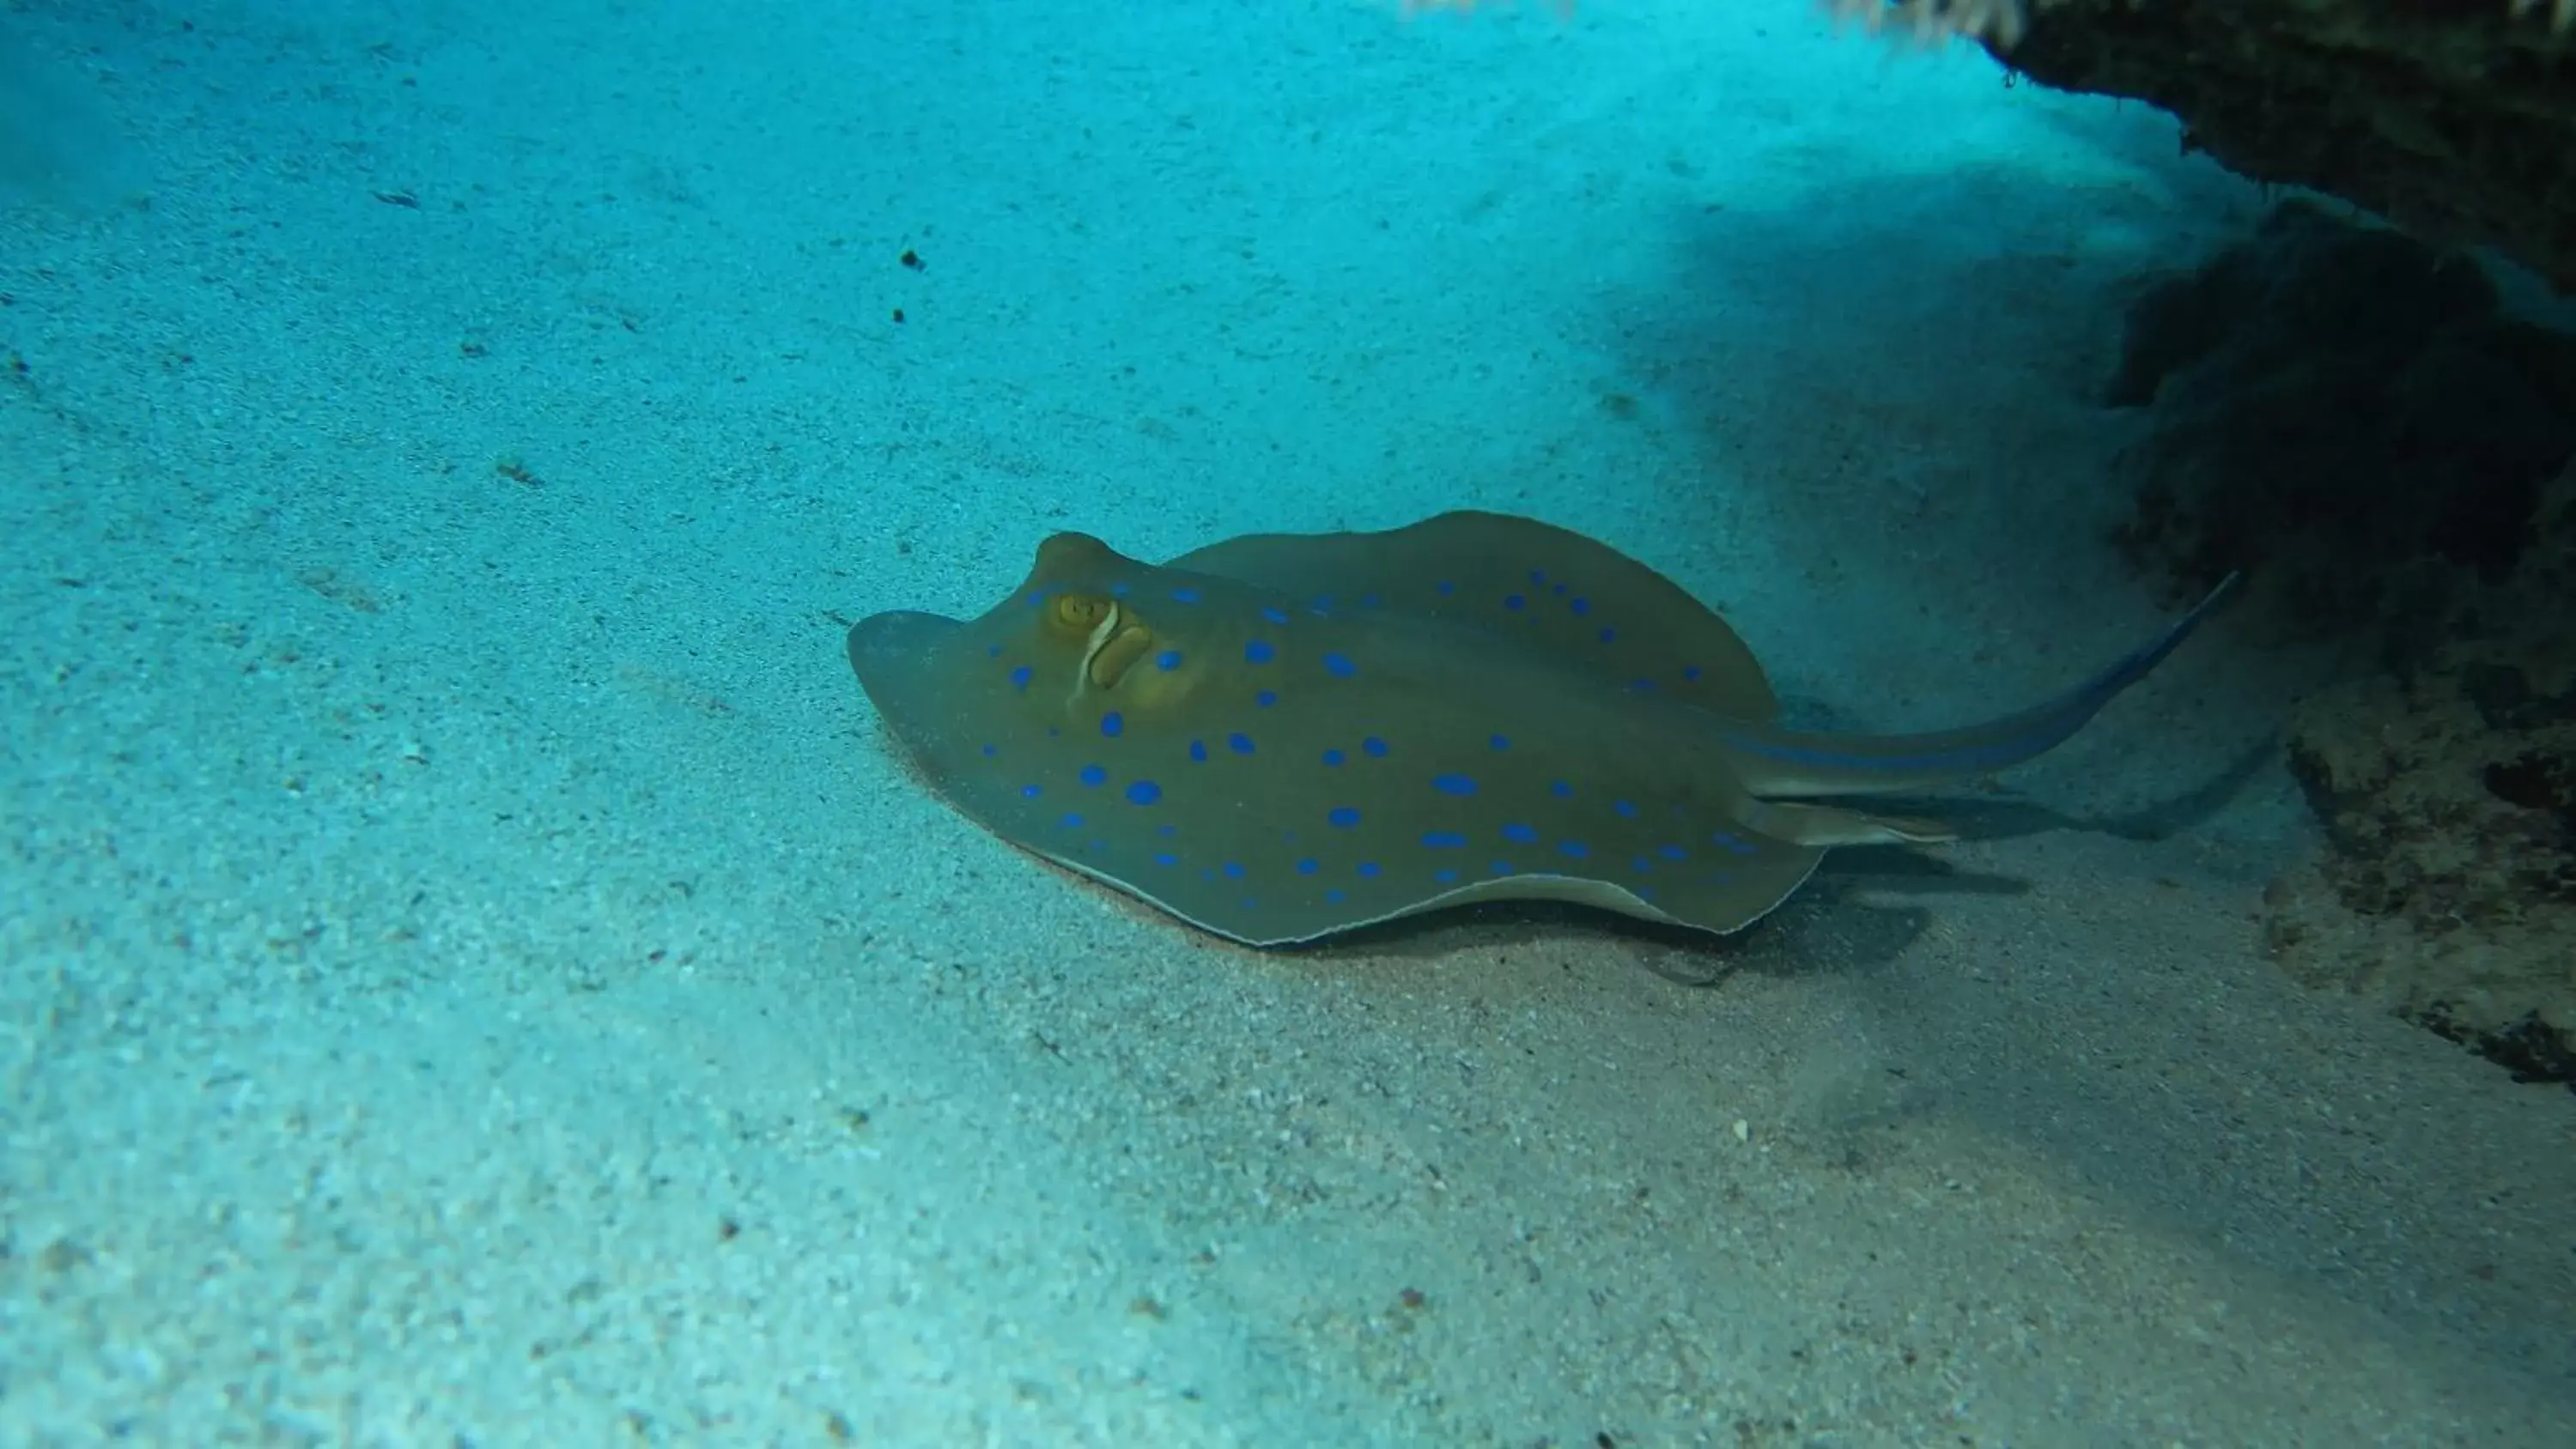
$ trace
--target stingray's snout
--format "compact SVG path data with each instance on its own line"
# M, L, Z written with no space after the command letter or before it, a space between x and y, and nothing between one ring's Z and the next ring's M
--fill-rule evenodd
M847 635L847 649L852 664L864 680L873 664L891 665L907 659L916 660L929 651L943 635L959 626L957 621L929 613L909 611L889 611L868 616L852 626Z
M926 612L891 611L871 615L852 626L847 635L847 657L863 689L881 709L893 709L929 671L943 643L963 627L959 621Z

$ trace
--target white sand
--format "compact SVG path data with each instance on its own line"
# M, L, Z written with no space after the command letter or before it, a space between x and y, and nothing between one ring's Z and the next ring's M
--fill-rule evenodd
M2130 279L2240 228L2262 198L2190 160L2155 113L2007 88L1978 55L1889 56L1783 0L1659 0L1403 21L1369 4L619 3L376 5L224 0L182 8L64 1L0 16L0 53L79 103L18 120L0 225L0 454L0 1443L1191 1445L2555 1445L2576 1409L2576 1109L2416 1030L2290 986L2256 951L2257 891L2311 842L2266 737L2320 662L2257 654L2223 621L2017 789L2087 819L2169 807L2165 840L2066 829L1894 860L1855 854L1761 931L1711 952L1569 916L1478 915L1307 957L1225 949L1028 861L927 797L898 766L840 655L845 621L890 606L980 611L1060 526L1154 557L1245 530L1389 525L1455 505L1537 512L1636 552L1731 612L1797 697L1875 726L1948 724L2058 687L2151 629L2156 609L2100 541L2125 501L2102 480L2129 424L2092 408Z

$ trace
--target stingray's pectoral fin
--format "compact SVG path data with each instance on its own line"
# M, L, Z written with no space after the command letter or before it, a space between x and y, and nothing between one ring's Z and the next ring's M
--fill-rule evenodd
M1835 807L1786 802L1754 801L1750 809L1739 811L1743 823L1766 836L1816 848L1873 844L1932 844L1956 840L1956 831L1941 822L1915 817L1874 815Z

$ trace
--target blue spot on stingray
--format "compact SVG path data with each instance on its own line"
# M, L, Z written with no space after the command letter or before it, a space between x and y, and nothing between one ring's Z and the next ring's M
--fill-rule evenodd
M1248 735L1238 732L1229 735L1227 743L1230 749L1237 754L1250 754L1254 752L1255 746L1253 741Z
M1078 813L1068 813L1062 817L1060 824L1067 829L1080 829L1084 823L1084 817Z
M1446 848L1463 848L1468 844L1466 836L1460 833L1448 831L1433 831L1422 834L1421 843L1427 848L1439 849Z
M1382 596L1373 592L1363 594L1359 601L1362 608L1373 609L1381 607L1383 603Z
M1639 813L1638 807L1632 802L1623 799L1613 801L1614 813L1624 818L1635 818Z
M1322 755L1322 762L1329 767L1337 767L1343 764L1346 758L1344 752L1337 748L1327 748Z
M1490 863L1489 871L1491 875L1498 877L1506 877L1516 874L1514 867L1507 861L1496 860Z
M1528 575L1529 580L1532 585L1544 585L1547 581L1546 575L1543 570L1531 569Z
M1222 872L1228 879L1242 879L1247 874L1246 869L1241 863L1228 861L1221 866Z
M1508 737L1500 734L1494 734L1489 737L1489 747L1494 750L1499 751L1510 749L1510 742Z
M1205 762L1208 757L1208 752L1203 741L1193 739L1188 750L1189 758L1195 762Z
M1639 899L1650 903L1656 899L1656 893L1652 888L1638 887L1631 892Z
M1196 588L1183 586L1175 588L1171 596L1177 603L1192 604L1199 602L1201 597L1200 593Z
M1029 685L1033 677L1033 668L1024 664L1016 667L1009 674L1010 683L1017 689L1025 690Z
M1312 875L1317 873L1320 867L1318 861L1310 857L1298 860L1295 864L1295 868L1298 873L1304 875Z
M1615 642L1617 634L1615 629L1606 627L1598 631L1597 638L1599 643L1608 644Z
M1444 579L1436 582L1435 589L1437 593L1444 596L1454 594L1456 586L1454 581Z
M1097 787L1105 783L1108 774L1105 768L1097 764L1088 764L1080 770L1078 778L1086 786Z
M1696 681L1702 677L1702 670L1697 665L1683 667L1682 673L1685 680Z
M1687 859L1688 852L1684 848L1674 844L1666 844L1658 847L1657 854L1669 861L1679 862Z
M1507 610L1518 611L1524 609L1526 602L1525 596L1518 594L1512 594L1506 596L1503 602Z
M1157 827L1156 834L1161 837L1166 838L1173 837L1177 832L1177 826L1167 823Z
M1152 859L1159 866L1168 868L1177 866L1178 860L1176 856L1168 852L1157 852Z
M1025 798L1033 799L1039 797L1042 793L1042 788L1036 784L1023 785L1020 794Z
M1630 680L1625 688L1632 692L1653 692L1657 687L1653 680L1642 677Z
M1262 618L1275 625L1286 625L1289 621L1289 617L1285 611L1273 606L1264 606L1260 611Z
M1319 616L1329 615L1333 602L1331 596L1319 596L1309 602L1310 611Z
M1161 798L1162 790L1158 784L1149 780L1138 780L1127 786L1124 793L1127 799L1132 803L1139 806L1152 805Z
M1383 739L1375 736L1368 736L1362 740L1362 750L1373 758L1385 758L1389 752L1389 747Z
M1535 843L1540 837L1534 827L1521 823L1509 823L1502 827L1501 833L1505 839L1518 843Z
M1557 798L1570 798L1574 792L1570 783L1563 780L1554 780L1549 787L1550 793Z
M1652 862L1648 857L1640 855L1632 858L1631 865L1633 872L1640 874L1646 874L1651 872Z
M1327 673L1339 678L1349 678L1357 673L1356 665L1346 656L1339 653L1326 653L1323 657L1323 663Z
M1158 668L1163 671L1168 672L1178 669L1183 661L1182 652L1176 649L1167 649L1157 654L1155 661Z
M1559 842L1557 848L1560 853L1570 858L1581 859L1589 855L1588 848L1583 841L1568 839Z
M1353 828L1361 822L1361 813L1357 808L1346 806L1337 806L1329 810L1327 814L1328 823L1337 828Z
M1114 597L1126 597L1131 590L1131 586L1123 582L1118 582L1110 585L1108 592Z
M1100 730L1103 736L1113 738L1122 736L1124 728L1124 720L1122 712L1110 711L1103 715L1100 722Z
M1478 786L1473 778L1460 774L1451 773L1434 776L1432 783L1435 789L1442 793L1457 796L1471 796L1477 792Z
M1576 597L1569 602L1569 610L1576 615L1588 614L1590 610L1588 598Z
M1382 873L1382 867L1376 862L1362 861L1356 868L1357 874L1365 878L1373 878Z
M1255 702L1257 707L1266 708L1274 706L1278 701L1279 697L1275 691L1265 689L1257 692Z
M999 657L1002 652L1002 647L999 643L988 646L987 653L988 657Z
M1244 658L1248 663L1263 664L1272 661L1276 655L1275 647L1266 640L1255 639L1247 642L1244 649Z
M1712 835L1713 841L1732 853L1748 855L1758 853L1758 847L1739 837L1720 831Z
M1459 878L1459 873L1453 869L1444 868L1434 872L1435 881L1442 884L1454 883Z
M982 745L980 751L983 757L988 759L996 757L999 753L997 744L987 743Z
M1346 893L1338 888L1328 888L1324 896L1328 904L1340 904L1345 902L1347 898Z
M1568 586L1564 583L1560 582L1553 585L1552 592L1559 597L1564 596L1568 590Z

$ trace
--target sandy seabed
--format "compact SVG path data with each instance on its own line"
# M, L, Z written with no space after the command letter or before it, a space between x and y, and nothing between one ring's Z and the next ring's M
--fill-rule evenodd
M426 4L39 0L0 17L0 352L0 1443L1182 1445L2555 1445L2576 1410L2576 1109L2396 1020L2293 986L2257 952L2257 893L2313 842L2272 746L2284 706L2335 662L2259 651L2220 620L2073 744L1957 813L2029 823L1935 853L1851 852L1763 928L1712 948L1571 913L1476 911L1304 955L1224 947L1015 853L928 796L883 738L840 653L848 621L883 608L982 610L1060 527L1156 558L1241 531L1386 527L1455 506L1535 513L1641 556L1729 614L1800 706L1883 728L1949 724L2056 691L2156 627L2150 592L2112 562L2108 466L2130 426L2094 406L2136 280L2241 232L2264 198L2188 159L2158 114L2007 86L1979 53L1907 54L1834 32L1795 0L1421 15L1356 2L1072 8L1023 2Z

